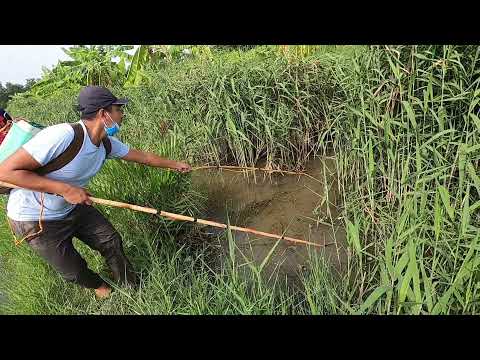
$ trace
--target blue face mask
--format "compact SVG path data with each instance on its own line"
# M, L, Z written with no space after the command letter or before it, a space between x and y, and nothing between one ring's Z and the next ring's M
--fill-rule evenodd
M113 120L108 113L106 113L112 122L114 124L110 127L107 127L104 121L104 127L106 132L108 136L112 136L119 132L120 130L120 128L118 124L114 121Z

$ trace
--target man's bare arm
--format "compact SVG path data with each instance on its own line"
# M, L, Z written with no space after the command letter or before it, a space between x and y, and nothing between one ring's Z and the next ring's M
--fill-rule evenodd
M187 172L191 170L190 166L187 164L164 158L150 152L146 152L134 149L130 149L130 150L122 159L127 161L134 162L154 167L164 168L168 168L176 170L183 172Z
M6 182L23 188L35 191L56 194L63 196L65 200L73 204L83 203L91 205L91 201L88 197L88 192L83 189L63 182L52 180L46 177L37 174L33 171L41 166L29 153L21 148L0 164L0 181Z

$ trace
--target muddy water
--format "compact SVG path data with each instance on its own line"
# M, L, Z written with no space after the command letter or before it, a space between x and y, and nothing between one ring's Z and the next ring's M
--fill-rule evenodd
M225 223L229 217L231 225L247 227L267 232L306 240L326 246L322 249L309 247L317 256L325 256L334 268L340 271L346 262L345 239L345 231L339 218L340 196L334 169L334 158L317 158L308 163L305 171L315 179L304 176L275 174L268 175L261 171L245 173L222 170L210 170L198 171L193 174L193 182L195 187L206 195L208 199L204 218ZM305 245L295 245L282 240L276 247L264 269L265 274L277 273L290 279L297 278L299 270L306 268L309 253ZM245 263L249 260L260 266L278 240L234 231L235 242L237 249L237 261ZM222 235L225 230L207 226L203 231L212 235ZM228 257L228 242L224 240L219 242L223 259Z

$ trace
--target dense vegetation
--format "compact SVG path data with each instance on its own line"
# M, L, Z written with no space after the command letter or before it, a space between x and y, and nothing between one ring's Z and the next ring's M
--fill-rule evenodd
M25 246L15 247L4 221L0 251L3 262L0 290L8 298L0 307L6 313L149 313L216 314L321 313L438 314L476 313L478 307L480 178L478 174L480 126L479 112L480 90L479 46L431 46L313 47L286 47L264 46L236 49L208 47L154 48L142 47L130 61L141 76L133 80L133 68L122 72L125 80L110 84L116 94L130 97L120 138L135 147L195 163L254 165L263 160L271 168L302 169L309 156L334 153L343 200L342 215L351 254L348 271L338 274L315 252L298 288L287 287L283 279L267 284L261 275L262 268L250 267L251 279L238 276L239 261L232 252L223 266L212 265L208 241L192 241L199 235L188 224L174 223L147 215L110 208L102 208L124 236L127 251L143 276L143 286L136 292L118 289L108 301L96 302L92 294L62 281ZM200 216L206 200L192 189L189 176L117 162L108 163L90 187L97 196L146 205L173 212ZM75 100L83 80L74 80L75 86L58 88L63 91L38 92L41 84L32 92L15 97L7 109L13 114L48 124L76 120ZM77 244L94 269L103 270L103 260L81 244ZM223 240L234 246L233 236L228 232Z

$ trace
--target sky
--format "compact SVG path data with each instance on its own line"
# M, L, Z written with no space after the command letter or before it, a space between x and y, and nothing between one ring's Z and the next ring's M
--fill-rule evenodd
M0 45L0 82L4 85L8 82L25 85L26 79L33 78L40 78L42 74L42 65L50 69L60 61L68 60L69 58L61 49L62 47L67 48L72 45Z
M40 78L43 73L42 65L50 69L60 61L64 61L70 58L63 52L61 48L68 48L73 45L0 45L0 82L4 85L8 82L24 85L27 79L32 78Z

